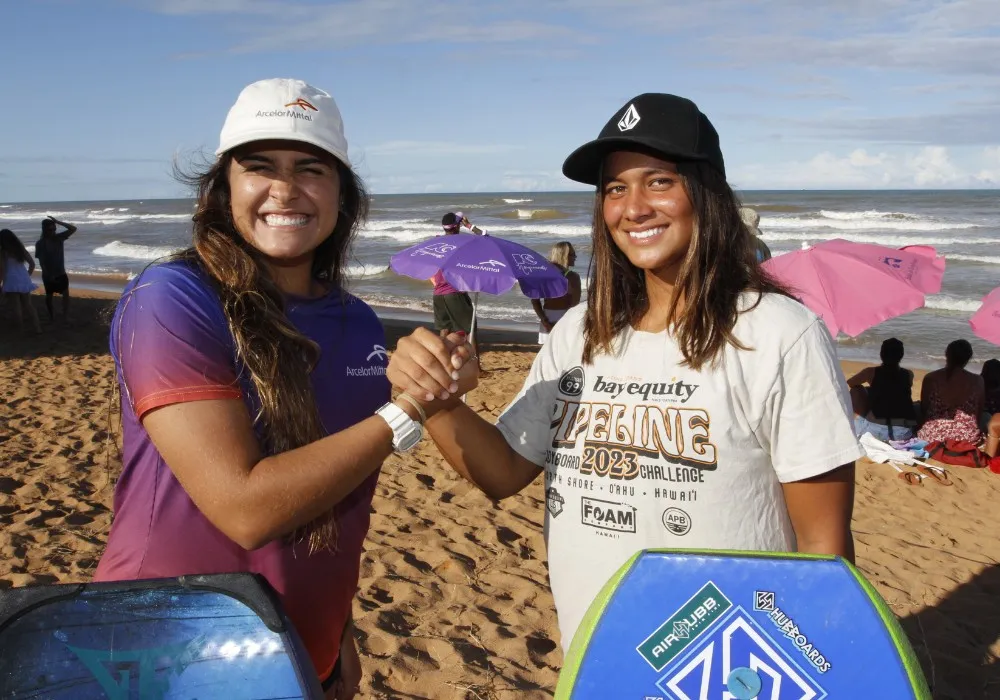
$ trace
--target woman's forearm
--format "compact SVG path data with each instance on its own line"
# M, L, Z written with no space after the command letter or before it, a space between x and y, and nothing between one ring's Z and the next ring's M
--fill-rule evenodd
M426 426L428 433L452 468L474 484L492 499L501 499L517 493L533 481L541 470L538 466L528 461L511 448L498 428L481 417L464 403L457 402L454 406L439 411L428 419Z

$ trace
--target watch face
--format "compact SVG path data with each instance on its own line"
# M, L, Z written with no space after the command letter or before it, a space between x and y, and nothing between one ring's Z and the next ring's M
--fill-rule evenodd
M419 425L414 425L414 429L400 438L396 448L399 451L408 451L418 444L422 438L423 431Z

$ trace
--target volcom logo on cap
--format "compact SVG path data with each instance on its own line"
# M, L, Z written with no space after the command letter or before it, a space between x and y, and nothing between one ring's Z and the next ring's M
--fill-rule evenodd
M283 106L288 107L297 107L314 111L318 111L318 108L313 105L309 102L303 98L299 98L292 102L288 103Z
M639 122L641 118L634 105L635 104L630 104L627 110L618 123L618 127L621 132L624 132L633 129Z

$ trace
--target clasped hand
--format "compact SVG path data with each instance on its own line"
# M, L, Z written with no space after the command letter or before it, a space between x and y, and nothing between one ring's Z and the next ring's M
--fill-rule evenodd
M387 370L387 377L395 388L408 394L426 406L428 416L478 386L479 367L478 360L464 333L453 333L443 338L425 328L419 328L410 335L400 339L391 357Z

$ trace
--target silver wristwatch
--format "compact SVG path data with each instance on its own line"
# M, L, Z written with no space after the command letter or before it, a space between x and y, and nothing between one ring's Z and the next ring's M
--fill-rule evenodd
M386 421L393 433L392 445L394 450L398 452L407 452L419 443L423 435L423 429L420 423L414 420L401 408L390 401L379 408L375 413Z

